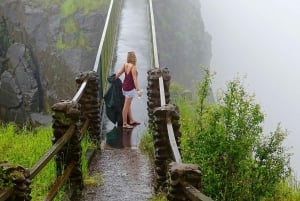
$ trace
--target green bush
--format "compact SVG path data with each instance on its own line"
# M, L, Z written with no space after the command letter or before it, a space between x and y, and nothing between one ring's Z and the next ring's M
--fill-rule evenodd
M208 70L205 70L205 75L197 90L196 99L184 99L180 98L176 103L180 108L181 120L180 118L182 135L181 144L183 158L185 162L199 164L203 173L204 193L216 200L243 200L247 201L266 200L275 200L274 195L278 194L278 185L286 180L290 175L289 154L283 145L283 141L288 133L278 125L275 131L267 135L263 135L263 126L264 116L253 95L248 95L239 79L227 83L227 89L221 94L216 103L208 102L208 99L212 77Z

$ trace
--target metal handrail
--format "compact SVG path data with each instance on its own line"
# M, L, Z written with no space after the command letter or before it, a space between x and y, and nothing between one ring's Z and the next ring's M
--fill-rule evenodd
M174 131L171 117L167 115L166 118L168 135L169 141L173 155L174 159L175 159L176 163L182 164L182 160L175 138ZM180 182L181 188L185 194L190 200L195 201L212 201L212 199L208 197L203 194L196 188L190 184L185 182ZM156 35L153 10L152 0L149 0L150 17L151 23L152 48L153 52L154 68L159 69L159 63L157 46ZM160 75L159 80L160 97L161 103L161 107L166 106L165 93L163 79L163 75Z
M103 77L107 75L102 71L106 72L107 70L101 68L101 62L106 59L111 61L112 59L113 45L110 43L114 43L115 38L112 38L115 33L111 32L116 30L114 28L118 26L116 22L118 13L120 8L121 8L122 0L115 1L111 0L111 1L106 19L105 25L103 30L101 39L99 45L95 62L93 69L94 72L99 72L101 76L101 90L104 90ZM50 149L30 170L30 174L29 178L32 179L35 177L62 148L70 139L74 133L75 129L75 125L71 125L66 132ZM75 164L70 164L66 169L63 175L55 181L56 187L51 190L48 196L45 200L53 200L59 188L66 181L70 174ZM86 77L81 84L81 85L74 96L71 102L78 103L83 95L89 79L90 78ZM8 199L13 193L14 189L9 187L0 190L0 201L4 201ZM83 125L81 130L85 131L88 129L90 121L87 119ZM102 52L103 48L105 48L105 44L108 39L109 42L107 46L109 53ZM102 54L105 54L106 58L101 59ZM105 68L110 68L107 61ZM107 58L108 55L111 58ZM84 136L82 135L80 139Z
M151 25L152 45L154 57L154 66L155 68L159 68L158 51L157 49L156 32L155 26L153 9L152 0L149 0L149 4ZM176 144L174 132L171 120L172 119L168 119L167 122L167 126L169 139L173 155L177 163L182 163L181 155L180 155L177 144ZM162 74L159 78L160 98L161 102L161 106L167 105L166 104L165 95L164 84Z
M153 54L154 58L154 66L155 68L159 68L158 49L157 51L157 49L156 32L154 18L153 7L152 0L149 0L150 17L151 30L152 42L153 47L152 45L154 56Z
M93 69L93 71L97 72L98 70L99 65L100 61L100 57L101 55L104 42L104 41L106 37L107 28L108 28L109 21L111 14L114 1L115 0L111 0L111 1L108 12L105 24L103 31L104 35L103 33L99 44L99 45L96 58Z
M118 20L117 22L118 17L119 16L115 15L120 13L121 6L123 1L121 0L112 0L109 9L103 32L99 45L98 50L93 69L93 71L99 73L100 81L100 96L102 99L103 95L103 91L105 91L107 87L107 84L106 79L108 75L109 71L109 67L112 66L113 57L115 44L116 34L115 33L118 26ZM105 52L101 52L104 50L105 48Z

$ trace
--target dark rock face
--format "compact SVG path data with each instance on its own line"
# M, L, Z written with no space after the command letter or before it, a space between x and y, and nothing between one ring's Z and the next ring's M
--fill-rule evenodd
M203 74L200 66L209 67L211 58L211 37L205 30L201 15L199 1L189 0L181 1L183 0L153 0L154 13L159 55L160 67L166 67L169 69L173 79L184 86L188 87L189 89L193 86L195 81L199 82Z
M1 110L0 114L3 120L8 121L12 120L18 123L22 123L27 121L29 116L28 116L30 112L41 112L40 104L38 84L35 74L35 66L30 66L30 55L27 49L24 44L20 44L14 43L7 51L8 65L8 69L4 71L1 75L0 84L0 106Z
M1 105L7 108L16 108L20 106L22 102L21 97L21 92L14 79L11 73L6 71L1 75L0 92L1 97L0 102Z
M23 123L32 119L30 113L36 113L49 110L50 106L62 99L71 99L76 91L75 77L79 72L84 71L91 70L93 67L109 4L108 0L101 7L85 13L81 8L69 15L63 15L61 11L61 5L57 3L51 3L45 6L42 1L24 0L1 0L0 7L0 17L3 17L8 35L12 42L7 48L0 48L0 120L11 121L18 121L18 123ZM4 39L0 35L0 41Z

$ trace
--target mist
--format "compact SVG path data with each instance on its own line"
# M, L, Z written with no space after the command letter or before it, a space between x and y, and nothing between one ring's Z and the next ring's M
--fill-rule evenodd
M237 77L243 78L245 87L250 94L254 93L256 96L256 102L260 104L265 115L264 130L268 133L275 130L278 123L281 123L281 127L288 130L288 136L285 142L285 145L293 155L291 158L291 165L299 181L300 175L300 146L297 145L300 141L300 83L300 1L296 0L285 1L281 0L229 0L225 1L215 0L200 0L202 15L206 31L212 36L212 58L210 66L211 71L216 72L213 82L213 89L215 94L220 89L226 89L226 83L231 80Z

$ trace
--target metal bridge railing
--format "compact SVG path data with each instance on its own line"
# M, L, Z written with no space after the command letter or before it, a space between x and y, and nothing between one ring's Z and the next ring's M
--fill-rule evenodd
M201 172L199 166L194 164L183 164L178 146L179 145L181 136L179 120L179 112L176 106L169 104L170 98L169 88L170 84L170 77L168 69L159 69L159 63L155 25L152 0L149 0L149 12L150 18L152 46L152 64L154 65L154 69L148 71L148 87L147 85L149 126L153 133L154 147L154 157L156 180L156 190L161 189L169 189L168 194L168 200L181 200L204 201L212 201L212 199L201 193L202 184L201 181Z
M81 167L81 140L88 130L90 138L97 143L101 137L101 133L100 129L101 119L103 92L106 88L106 78L112 63L113 57L120 10L122 4L122 0L111 0L104 28L100 42L93 70L88 72L81 73L76 79L78 89L72 100L67 100L57 103L52 106L53 116L53 145L49 151L30 169L26 169L21 167L12 167L11 169L23 174L23 181L13 181L13 187L8 187L0 190L0 201L10 200L13 198L17 201L31 200L30 193L30 184L32 179L48 164L50 160L55 159L56 165L56 170L57 178L44 201L49 201L54 199L59 190L68 180L72 190L83 189L83 183Z
M103 93L107 88L107 84L106 79L108 75L110 68L112 65L115 46L116 36L117 38L116 30L118 26L119 22L119 15L121 7L123 1L121 0L112 0L109 10L110 17L106 19L110 19L109 21L107 20L104 27L103 33L104 33L101 39L98 50L93 70L94 71L99 73L101 80L100 84L102 86L100 90L100 97L103 97ZM106 50L103 53L102 50Z

